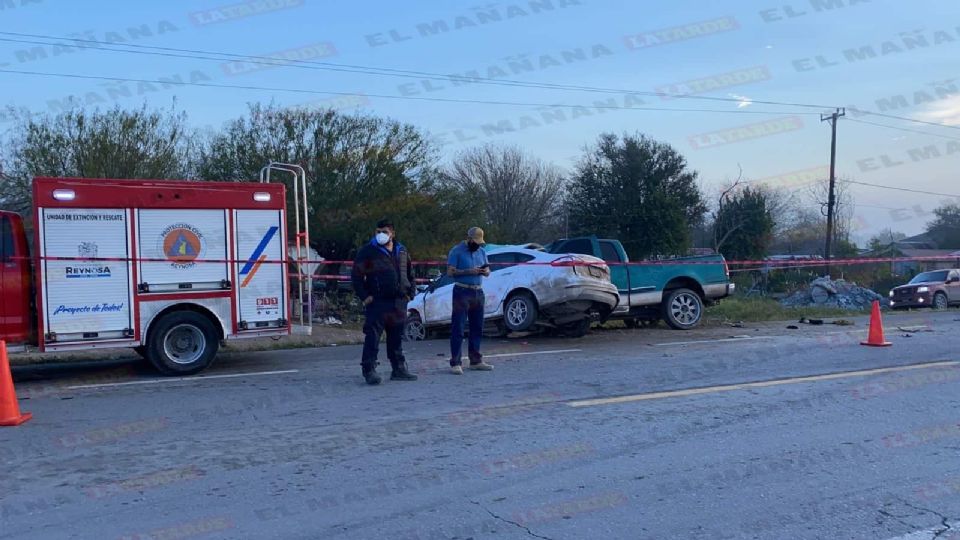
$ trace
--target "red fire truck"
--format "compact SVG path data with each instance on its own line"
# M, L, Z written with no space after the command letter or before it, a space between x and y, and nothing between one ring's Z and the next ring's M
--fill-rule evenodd
M190 375L209 366L223 340L287 335L292 332L286 222L286 189L282 183L269 183L270 171L292 172L298 207L296 225L300 230L299 192L306 184L295 166L272 164L264 168L260 183L229 183L185 181L36 178L33 183L34 255L30 255L23 221L18 214L0 211L0 336L12 345L37 346L40 351L69 351L122 347L134 348L165 375ZM305 212L303 232L296 233L297 252L308 244Z

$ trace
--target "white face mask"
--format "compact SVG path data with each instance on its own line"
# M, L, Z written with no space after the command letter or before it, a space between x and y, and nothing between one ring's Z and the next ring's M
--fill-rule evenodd
M375 237L377 243L382 246L388 244L391 239L390 235L384 232L378 232Z

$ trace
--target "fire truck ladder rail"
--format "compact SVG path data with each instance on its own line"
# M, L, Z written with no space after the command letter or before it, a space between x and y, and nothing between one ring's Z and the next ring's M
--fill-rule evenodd
M297 266L299 317L300 325L294 325L294 332L308 335L312 334L313 302L313 281L305 270L306 263L310 262L309 219L306 175L304 169L301 165L276 162L271 161L268 165L262 168L260 172L260 182L265 183L271 182L271 172L275 171L288 173L293 176L292 187L294 198L295 222L295 247ZM301 211L303 215L301 224Z

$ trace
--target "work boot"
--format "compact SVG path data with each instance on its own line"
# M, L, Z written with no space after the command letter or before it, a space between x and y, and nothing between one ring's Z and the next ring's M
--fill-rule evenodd
M418 376L409 372L405 363L400 363L392 369L391 380L414 381L418 379Z
M382 380L376 370L375 366L369 368L363 367L363 376L365 380L368 385L379 385Z

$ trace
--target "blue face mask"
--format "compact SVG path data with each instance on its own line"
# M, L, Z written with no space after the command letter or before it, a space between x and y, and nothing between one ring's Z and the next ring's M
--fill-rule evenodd
M380 232L375 235L375 240L378 245L385 246L390 242L391 238L389 234L382 232Z

